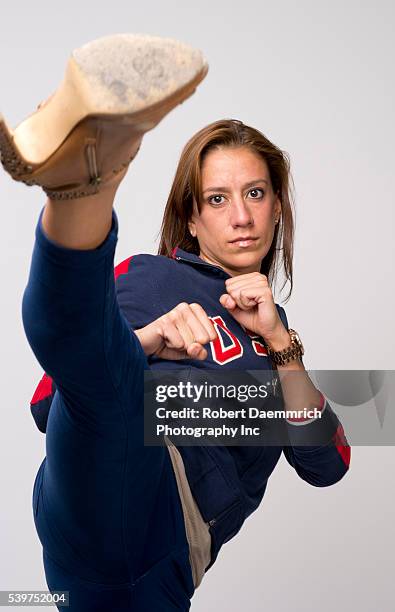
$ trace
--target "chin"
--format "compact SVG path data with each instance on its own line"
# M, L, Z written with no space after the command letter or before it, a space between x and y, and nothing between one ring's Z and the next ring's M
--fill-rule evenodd
M261 266L262 258L253 257L251 253L241 253L238 257L234 257L225 262L228 267L241 272L246 273L254 271L260 271Z

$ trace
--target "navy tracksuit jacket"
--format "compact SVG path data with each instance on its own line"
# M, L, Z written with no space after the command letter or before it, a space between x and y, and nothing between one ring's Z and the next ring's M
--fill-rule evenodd
M322 418L304 425L287 425L290 444L284 447L272 446L203 446L179 447L191 489L203 517L210 525L212 544L210 568L214 562L222 545L239 531L244 521L259 505L265 492L268 480L283 451L287 460L303 480L317 487L332 485L341 479L348 470L350 458L350 450L339 420L326 400ZM192 367L211 369L259 370L272 368L263 339L256 336L251 337L220 304L219 297L225 290L225 280L230 276L220 268L205 262L195 255L176 248L172 258L145 254L130 257L115 267L115 285L117 301L130 329L139 329L169 311L181 302L199 302L214 323L221 338L209 344L206 361L186 360L171 362L154 357L148 358L148 364L153 369ZM48 412L56 387L50 376L45 374L31 401L32 413L40 430L45 431ZM319 433L324 440L323 444L313 446L310 441ZM288 327L284 309L277 305L283 324ZM75 276L84 281L84 270L75 270ZM78 329L70 329L70 334L78 333ZM122 371L118 378L121 385ZM79 290L76 279L75 290ZM81 386L81 396L85 392Z

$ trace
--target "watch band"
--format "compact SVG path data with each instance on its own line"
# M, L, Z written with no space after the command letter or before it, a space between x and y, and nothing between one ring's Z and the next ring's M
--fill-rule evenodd
M304 353L304 348L299 336L296 331L292 329L288 329L290 337L290 345L287 347L279 351L275 351L270 348L270 346L267 346L268 353L272 360L276 365L285 365L290 362L301 357Z

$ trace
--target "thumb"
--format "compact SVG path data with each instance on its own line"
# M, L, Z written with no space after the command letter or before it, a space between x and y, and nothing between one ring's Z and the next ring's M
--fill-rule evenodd
M233 299L229 294L222 294L219 299L220 302L223 307L228 309L231 310L235 308L236 307L236 303Z

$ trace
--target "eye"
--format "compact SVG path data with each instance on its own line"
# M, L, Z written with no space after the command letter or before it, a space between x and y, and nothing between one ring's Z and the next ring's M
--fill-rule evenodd
M219 194L217 194L208 198L208 202L213 205L216 206L218 206L224 203L224 196Z
M252 198L253 199L262 199L264 196L264 192L262 189L258 188L253 188L248 192Z

